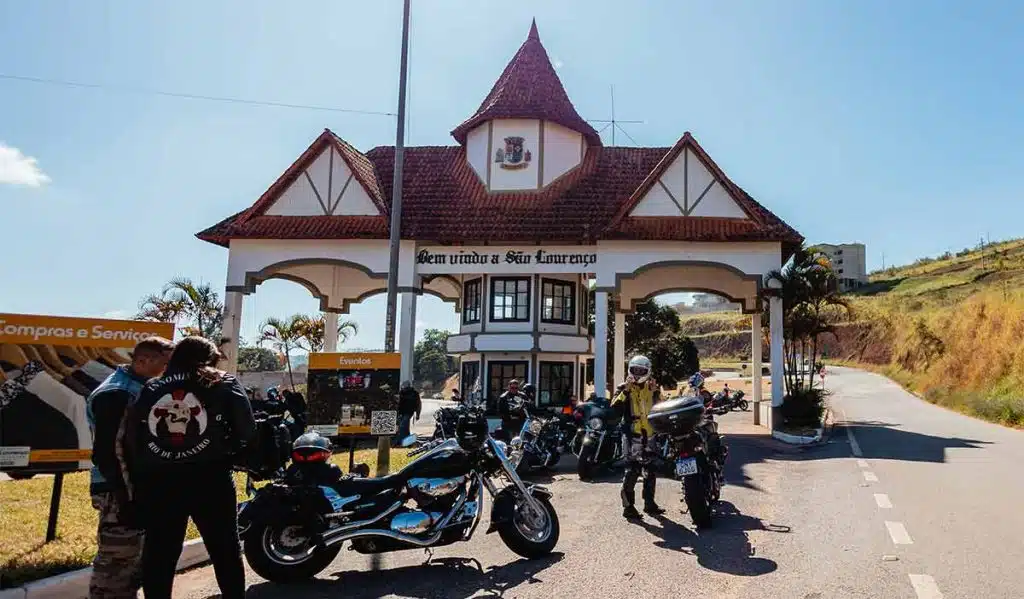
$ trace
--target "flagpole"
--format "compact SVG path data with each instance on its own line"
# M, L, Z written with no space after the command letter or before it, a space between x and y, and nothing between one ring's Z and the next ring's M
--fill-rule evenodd
M391 211L389 245L390 257L387 284L387 293L384 352L395 352L395 323L396 319L401 230L402 190L404 158L406 101L410 8L410 0L404 0L399 83L399 91ZM390 438L383 436L378 439L378 456L377 475L382 476L388 474L390 463Z

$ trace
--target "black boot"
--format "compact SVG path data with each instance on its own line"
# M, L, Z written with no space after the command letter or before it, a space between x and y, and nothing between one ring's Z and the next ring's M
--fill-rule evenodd
M642 520L642 516L636 509L634 506L630 505L623 509L623 517L629 520L633 521Z
M666 510L653 503L645 504L644 513L653 516L658 516L664 514Z

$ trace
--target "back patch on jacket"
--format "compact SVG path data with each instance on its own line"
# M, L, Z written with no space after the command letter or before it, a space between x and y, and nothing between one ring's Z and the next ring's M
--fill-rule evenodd
M197 396L198 386L189 374L176 374L148 383L134 406L136 429L136 449L139 458L167 463L193 460L209 448L212 443L212 428L220 429L219 423L220 415L211 414L206 403Z

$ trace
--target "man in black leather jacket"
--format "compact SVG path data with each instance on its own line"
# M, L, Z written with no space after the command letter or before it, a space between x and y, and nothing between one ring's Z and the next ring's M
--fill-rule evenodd
M136 484L136 508L146 531L143 553L143 588L147 599L171 599L173 581L189 517L197 525L211 559L222 596L226 599L240 599L245 595L245 579L237 529L237 509L235 485L232 476L232 461L256 437L255 423L247 393L235 377L214 368L223 357L213 343L201 337L189 337L179 342L172 355L164 375L147 383L135 403L130 407L126 428L126 445L131 472Z
M524 417L520 411L513 410L511 404L513 399L519 399L526 400L526 397L520 389L518 380L513 379L509 382L507 391L500 396L497 403L498 412L502 422L502 430L503 434L509 441L517 435L521 429L524 421Z

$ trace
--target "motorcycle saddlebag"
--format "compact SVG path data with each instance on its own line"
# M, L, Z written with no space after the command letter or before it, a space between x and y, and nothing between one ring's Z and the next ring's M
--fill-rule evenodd
M249 473L251 477L258 481L273 478L289 459L292 441L290 432L280 416L267 416L263 413L256 416L256 436L252 443L236 458L235 468Z
M677 436L685 435L694 431L703 418L704 405L700 398L691 396L684 396L661 402L653 406L648 415L648 422L656 433Z

